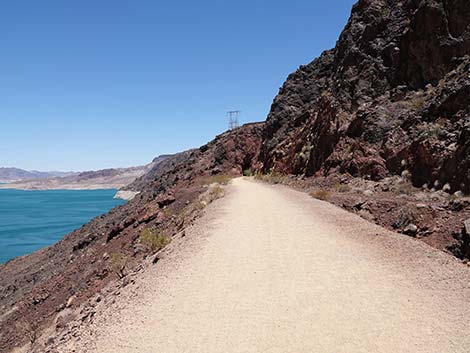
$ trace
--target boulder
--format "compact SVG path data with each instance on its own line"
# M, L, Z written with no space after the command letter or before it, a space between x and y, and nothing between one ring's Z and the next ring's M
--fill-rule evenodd
M416 235L418 231L418 227L414 224L409 224L404 228L403 233L410 236L416 236Z
M173 193L169 192L169 193L164 194L157 197L155 201L158 205L161 208L165 207L175 202L176 200L176 199Z

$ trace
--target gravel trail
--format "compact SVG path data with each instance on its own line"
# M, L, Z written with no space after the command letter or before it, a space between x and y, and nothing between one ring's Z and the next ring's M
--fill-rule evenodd
M151 270L143 274L134 288L123 290L116 305L100 314L74 347L76 352L128 353L236 353L315 353L405 352L422 353L470 352L470 269L450 256L408 237L387 231L328 203L312 199L308 195L283 187L270 186L243 178L234 180L228 188L226 197L209 206L206 214L179 244L172 244L174 249Z

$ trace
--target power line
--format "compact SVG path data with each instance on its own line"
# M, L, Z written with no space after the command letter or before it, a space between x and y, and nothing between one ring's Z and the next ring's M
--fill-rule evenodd
M239 127L239 115L241 111L239 110L235 110L237 111L230 111L227 113L229 120L229 130L231 130L235 129Z

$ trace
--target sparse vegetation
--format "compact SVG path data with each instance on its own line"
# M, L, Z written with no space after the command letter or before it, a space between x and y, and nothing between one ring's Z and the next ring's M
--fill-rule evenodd
M311 195L312 197L320 200L327 201L330 197L330 192L326 190L322 189L321 190L317 190L310 193L310 197Z
M156 229L152 228L147 228L141 233L139 240L142 245L150 252L157 252L170 243L170 238L166 237L159 233Z
M413 205L408 204L403 206L399 209L397 218L393 225L396 228L401 228L405 227L416 220L418 218L419 214L418 209Z
M211 203L220 198L224 196L225 192L223 187L219 184L213 183L208 189L207 191L202 194L195 200L187 205L176 215L175 220L176 224L181 228L185 223L190 216L196 211L201 211L205 208Z
M349 185L341 183L336 183L334 186L335 191L341 193L346 193L351 191L351 187Z
M411 183L407 181L402 181L392 188L392 190L395 194L400 195L412 195L414 190L414 189Z
M441 125L436 123L437 124L432 124L428 125L427 129L424 131L424 135L428 137L438 137L442 135L444 131L442 126Z
M120 279L124 278L126 274L125 271L126 267L128 263L128 256L118 252L115 252L110 255L109 263L109 267L110 271L114 272Z
M253 174L251 168L247 168L249 169L245 169L243 172L243 175L249 177L253 176Z
M217 174L219 175L214 175L206 178L203 180L203 184L208 185L215 184L226 185L232 180L232 176L225 174Z
M174 213L170 208L166 207L162 210L162 211L165 217L168 218L174 215Z
M16 325L16 329L20 332L26 337L27 337L31 345L34 345L37 339L38 331L38 327L36 323L32 322L28 322L23 319L19 321Z
M417 111L421 111L424 107L426 100L426 98L422 95L421 94L409 101L410 106L413 110Z
M382 10L382 12L385 17L389 17L391 15L391 11L390 8L386 7L383 7Z
M255 179L263 181L272 184L281 184L285 182L285 176L275 171L272 171L266 174L256 174Z
M211 186L206 192L201 195L196 203L196 208L201 209L205 208L207 206L211 203L220 198L224 196L224 191L223 187L219 184L217 183L213 183L215 184L211 184Z

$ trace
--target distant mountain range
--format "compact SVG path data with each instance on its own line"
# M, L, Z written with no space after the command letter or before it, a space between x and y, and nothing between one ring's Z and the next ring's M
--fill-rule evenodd
M0 185L0 188L10 188L26 190L41 190L64 189L74 190L85 189L119 189L134 182L138 178L142 176L151 170L157 165L170 156L163 155L155 158L150 164L142 166L123 168L112 168L95 171L73 172L48 172L28 171L16 168L0 168L0 182L9 183L5 185Z
M6 167L0 167L0 182L10 182L31 179L40 179L52 177L64 177L69 176L75 174L79 173L69 172L47 171L46 172L36 171L35 170L31 171L10 167L4 168Z

